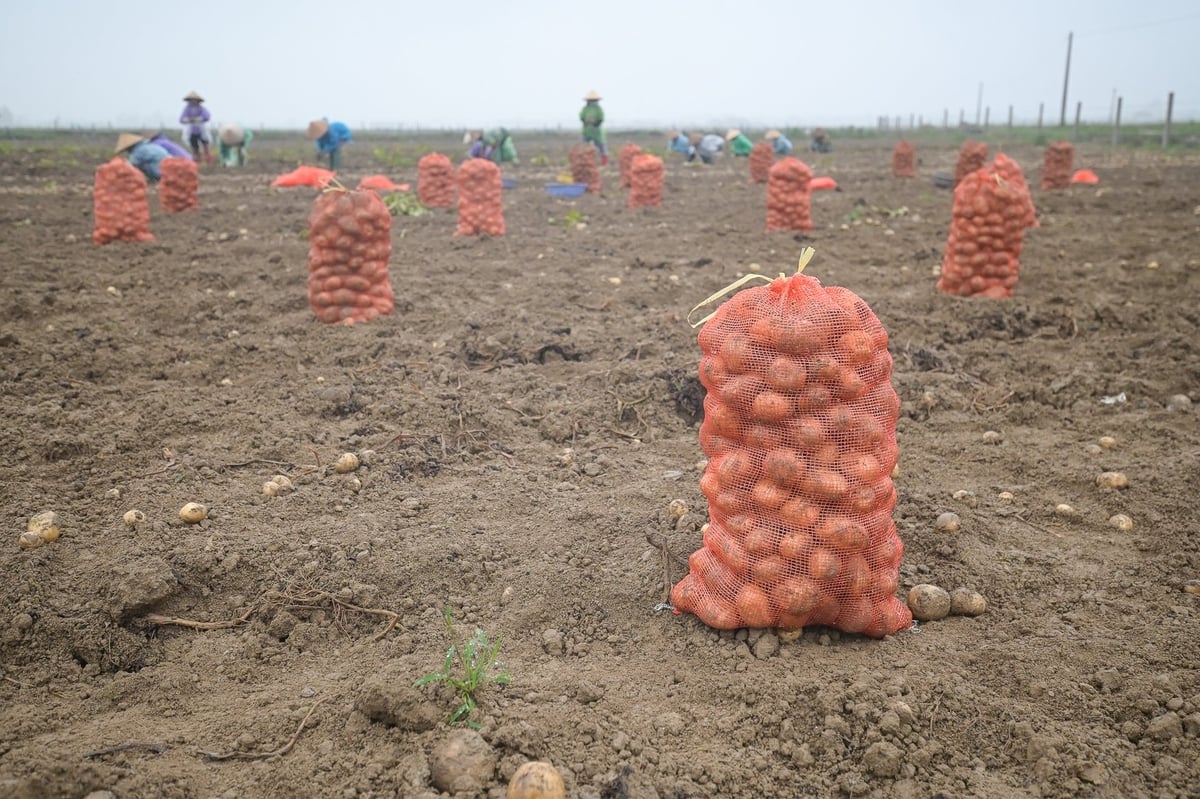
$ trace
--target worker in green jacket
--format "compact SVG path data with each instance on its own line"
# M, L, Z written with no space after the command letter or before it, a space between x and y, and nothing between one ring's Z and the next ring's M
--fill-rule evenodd
M725 139L729 147L730 153L735 156L740 156L744 157L749 156L753 146L752 142L739 129L729 129L726 134Z
M600 95L593 89L587 93L584 98L586 104L580 112L579 117L583 125L582 136L584 142L593 144L599 152L601 165L607 165L608 161L605 132L603 128L604 113L599 104Z

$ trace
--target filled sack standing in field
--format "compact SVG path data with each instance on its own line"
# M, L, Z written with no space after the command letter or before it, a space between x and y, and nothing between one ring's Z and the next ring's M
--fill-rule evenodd
M914 177L916 164L915 147L909 142L901 140L894 146L892 158L892 171L894 177Z
M898 455L895 430L901 404L891 384L892 363L883 326L867 304L848 289L822 286L817 279L799 273L739 292L724 303L700 331L700 378L707 391L699 442L708 459L699 487L708 500L709 517L700 548L689 557L689 574L673 587L670 600L677 611L692 613L713 628L774 627L792 630L816 624L879 638L911 626L911 613L897 595L902 546L892 515L897 496L890 476Z
M655 206L661 206L662 198L664 171L664 163L658 156L642 153L633 158L631 166L631 189L628 200L628 207Z
M458 224L454 236L471 236L478 235L501 236L505 234L505 224L502 205L502 176L499 167L492 161L474 157L461 164L458 170Z
M448 157L439 153L429 153L418 160L418 198L423 205L429 208L452 208L454 204L455 177L453 165Z
M1028 197L1028 188L1010 181L994 163L967 175L955 190L951 225L940 277L937 284L938 289L951 295L1002 298L1011 296L1019 278L1019 259L1032 205Z
M767 183L769 178L769 171L774 161L774 151L773 144L769 141L759 141L752 147L748 157L749 174L751 183Z
M595 147L590 144L580 144L573 147L569 153L569 160L573 181L577 183L586 184L588 193L599 193L602 189L602 179L597 164Z
M995 169L999 175L1010 183L1023 210L1023 217L1026 227L1033 228L1040 227L1031 193L1020 165L1014 160L1000 152L993 161Z
M93 193L94 215L93 243L104 244L114 241L154 241L149 229L150 218L147 180L140 170L121 157L115 157L96 169Z
M308 296L314 312L322 322L352 324L391 314L394 306L394 297L388 274L388 263L391 251L391 217L385 204L374 191L351 191L339 189L324 192L317 199L309 220L310 247L309 254Z
M165 212L180 212L199 209L198 194L199 172L196 162L189 158L176 157L164 159L160 164L161 178L159 186L160 203Z
M988 155L988 147L987 143L968 139L961 145L956 163L954 178L955 187L970 173L984 166Z
M1074 159L1074 147L1071 142L1063 141L1050 143L1045 149L1041 185L1042 190L1065 189L1070 185Z
M778 231L807 231L813 228L810 215L812 173L808 166L794 157L789 156L775 163L769 170L767 193L767 232Z
M620 148L618 155L619 177L619 187L626 188L631 186L631 175L630 171L634 158L642 153L642 149L637 144L627 143Z
M271 187L301 187L324 188L332 181L335 175L333 171L319 167L307 165L302 165L288 173L279 176L273 180Z

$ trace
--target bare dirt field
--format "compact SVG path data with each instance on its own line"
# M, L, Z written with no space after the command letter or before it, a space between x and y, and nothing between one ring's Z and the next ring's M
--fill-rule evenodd
M108 139L8 147L0 156L0 515L0 795L8 797L295 797L494 797L523 761L544 758L561 769L569 797L681 799L775 797L1200 797L1200 596L1183 588L1200 574L1200 439L1196 411L1170 397L1200 393L1200 156L1081 146L1075 164L1095 169L1101 184L1040 192L1041 148L1003 148L1025 167L1042 226L1028 232L1017 296L1005 301L949 298L934 289L950 222L951 193L933 186L933 172L954 169L955 147L918 144L918 178L890 176L891 139L847 143L829 155L799 154L841 189L815 193L811 235L765 234L765 187L748 183L746 160L727 158L708 168L669 158L662 209L626 209L613 161L602 195L563 201L545 193L574 139L517 140L524 162L505 168L505 238L453 238L454 212L394 218L390 267L396 314L364 325L318 323L305 295L311 189L269 189L270 178L295 166L304 142L255 140L246 169L201 168L200 211L166 215L152 199L153 243L93 246L91 181ZM887 328L901 408L896 519L905 546L901 590L919 582L981 590L991 605L986 615L925 623L880 641L813 627L793 641L766 630L712 632L692 617L657 608L702 538L699 353L688 310L750 269L792 273L803 245L817 249L807 273L863 296ZM438 686L413 687L478 627L499 644L510 683L478 691L477 732L445 723L456 698ZM411 159L386 166L361 142L344 157L349 182L373 172L416 183ZM38 549L17 548L28 518L47 509L62 517L62 538ZM456 139L408 137L403 146L460 152ZM260 486L278 473L296 483L293 495L267 497ZM211 509L200 525L179 522L178 508L194 500ZM343 475L330 466L342 452L359 452L363 466ZM936 532L933 520L947 510L962 517L958 533ZM1125 472L1128 489L1098 488L1103 471ZM667 508L677 498L692 510L677 522ZM132 508L148 517L131 530L121 519ZM1120 512L1134 521L1130 531L1109 524Z

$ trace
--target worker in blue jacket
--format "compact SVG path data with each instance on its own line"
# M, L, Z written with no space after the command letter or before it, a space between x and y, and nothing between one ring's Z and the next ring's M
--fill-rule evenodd
M341 149L343 145L352 141L351 131L344 123L336 121L331 122L326 118L310 122L307 131L308 138L314 141L318 152L329 157L330 169L336 172L341 162Z

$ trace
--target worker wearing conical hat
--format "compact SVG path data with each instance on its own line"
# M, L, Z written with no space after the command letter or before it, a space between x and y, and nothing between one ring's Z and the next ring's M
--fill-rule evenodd
M744 135L740 130L735 128L727 131L725 139L729 147L730 153L735 156L740 156L744 157L749 155L753 145L749 138Z
M212 155L210 150L211 138L208 128L208 124L211 119L211 115L208 109L203 105L205 99L193 90L183 98L186 104L179 121L184 126L184 137L191 149L194 160L198 162L203 158L206 163L212 163Z
M583 125L582 136L584 142L594 145L599 152L601 165L607 165L608 161L605 132L603 127L604 119L604 113L598 102L603 98L593 89L584 96L585 105L580 112L579 117Z
M327 155L329 159L330 169L336 172L340 166L342 145L353 141L350 129L345 123L338 121L330 122L326 117L309 123L307 131L307 137L314 142L319 153Z
M764 135L764 139L772 143L774 154L780 156L790 156L793 150L793 146L790 140L777 129L770 129Z
M161 162L170 156L166 149L137 134L129 133L121 133L118 138L115 149L116 154L127 154L131 164L139 169L151 183L161 180Z

